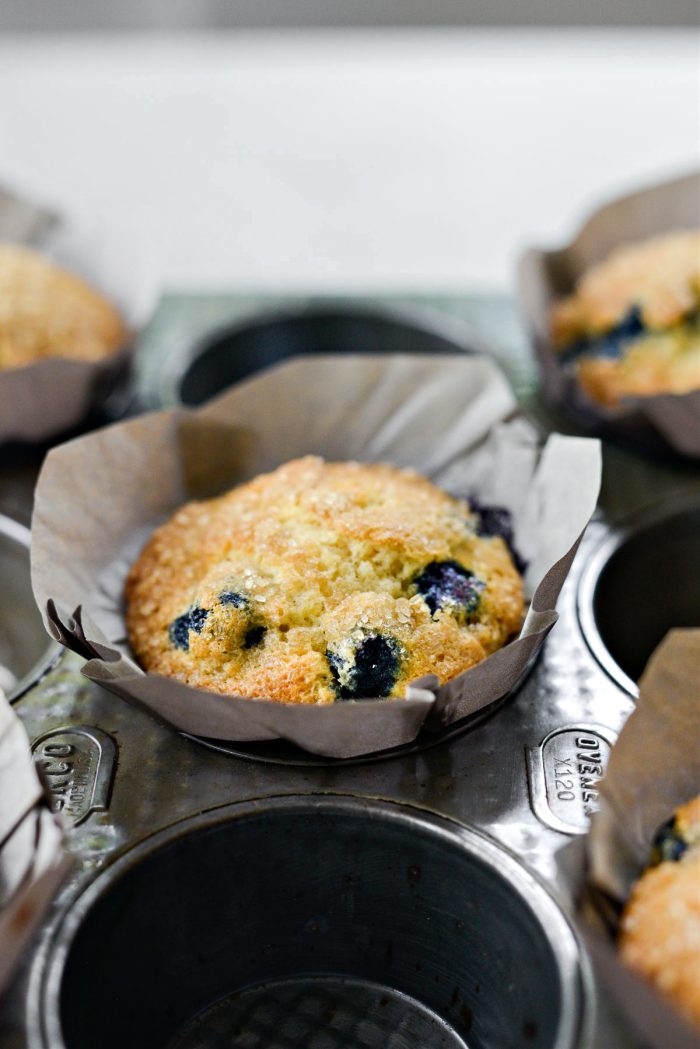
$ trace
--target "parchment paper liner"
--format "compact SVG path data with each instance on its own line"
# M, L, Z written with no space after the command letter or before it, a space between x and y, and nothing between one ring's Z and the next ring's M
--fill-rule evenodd
M601 977L633 1028L655 1049L699 1049L700 1037L654 988L622 964L614 944L619 911L648 861L654 834L679 806L700 792L700 630L683 629L670 632L653 655L640 682L640 693L635 709L624 726L611 753L605 777L600 785L601 809L593 816L588 837L574 845L583 847L587 881L579 903L578 920Z
M21 724L0 689L0 995L9 983L24 950L36 930L47 907L72 865L62 846L63 837L59 822L49 809L45 794L34 765L28 739Z
M0 238L29 245L41 243L47 235L58 223L58 216L52 211L25 200L5 188L0 187Z
M82 673L118 694L140 704L181 730L208 737L240 740L287 739L315 753L343 758L381 750L413 740L424 722L434 729L460 719L505 695L524 675L557 618L554 606L581 535L595 506L600 482L600 451L597 441L552 435L541 454L533 430L522 419L503 424L515 411L514 397L497 367L484 356L359 356L297 358L240 384L195 412L176 410L151 414L107 428L54 449L46 461L37 485L32 538L32 577L35 596L51 635L89 659ZM320 707L286 705L209 693L139 669L128 654L122 606L122 589L127 570L151 529L188 498L208 496L309 452L332 460L388 461L403 467L414 467L455 493L477 493L484 503L507 507L513 514L517 546L529 563L525 584L532 603L520 638L440 689L432 676L414 683L405 700L363 700Z
M61 358L48 358L20 368L0 369L0 443L11 441L38 442L67 431L79 424L90 410L103 402L127 372L133 348L129 339L128 344L99 361L91 362ZM133 258L124 258L125 246L92 242L87 234L60 227L56 216L33 204L6 192L0 192L0 240L31 245L53 257L56 262L79 274L115 304L132 331L143 321L152 302L152 289L147 288L142 273L135 273Z
M700 459L700 389L683 395L663 394L645 398L630 398L617 408L599 405L584 393L571 371L562 365L550 339L550 309L555 300L571 292L579 276L591 265L603 259L617 246L679 229L700 228L700 174L688 176L653 186L615 200L596 211L567 246L556 250L529 249L521 259L518 268L518 295L520 308L534 343L544 392L550 401L567 411L586 431L621 435L648 443L650 425L675 451Z

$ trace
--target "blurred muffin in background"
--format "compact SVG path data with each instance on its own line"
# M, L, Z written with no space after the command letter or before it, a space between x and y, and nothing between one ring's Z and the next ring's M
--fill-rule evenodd
M61 268L36 251L16 244L2 243L0 247L0 370L22 367L50 357L60 357L92 362L101 360L125 344L128 333L121 316L112 304L81 279Z
M618 248L608 258L587 270L578 281L574 294L554 304L551 315L551 333L563 364L573 367L581 387L596 402L614 407L625 397L644 397L662 393L684 394L700 387L700 231L681 231Z
M655 837L651 860L652 866L645 871L633 888L621 920L620 933L620 949L624 961L653 983L661 993L668 997L692 1024L700 1030L700 795L679 808L672 819L662 826Z

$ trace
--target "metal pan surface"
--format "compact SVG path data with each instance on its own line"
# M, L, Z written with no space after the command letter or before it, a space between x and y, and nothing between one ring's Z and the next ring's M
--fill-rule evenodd
M80 675L81 659L64 654L59 667L21 695L15 705L41 761L61 753L60 763L50 762L48 778L56 807L64 811L78 868L27 959L26 969L0 1005L0 1037L21 1049L46 1049L47 1023L62 1022L61 1004L46 976L64 970L53 947L71 945L83 918L74 907L100 899L114 873L126 872L191 827L190 841L200 843L220 825L233 825L232 812L263 812L267 798L293 794L322 806L328 794L356 798L369 856L382 860L381 839L387 825L398 835L393 852L405 847L403 808L420 809L419 847L438 868L433 842L445 840L450 859L459 853L458 869L466 877L469 865L460 850L461 827L470 841L488 841L472 831L483 831L505 849L506 868L515 854L528 871L554 884L556 852L574 836L585 832L593 799L577 770L575 758L581 747L604 763L614 738L635 704L632 691L607 671L592 650L581 619L582 574L594 576L605 546L619 538L653 493L661 511L687 490L688 504L700 505L699 472L688 465L655 463L606 447L606 478L599 517L590 524L558 604L559 620L530 675L498 713L447 737L364 763L301 764L290 747L281 753L223 752L182 737L137 708L120 702ZM336 1004L340 1023L351 1024L358 1011L398 1016L405 1006L413 1015L421 1046L439 1032L448 1045L479 1046L454 1009L378 972L349 976L347 966L339 972L258 971L243 983L235 976L185 1004L167 1049L196 1049L220 1018L258 1015L270 1020L271 997L286 1005L300 993L312 1014ZM192 313L198 324L202 318L187 298L161 327L161 339L152 356L152 375L170 375L161 387L171 404L187 362L180 356L168 373L169 334ZM599 1007L590 1045L639 1049L639 1042L606 1006L606 989L598 984L592 996ZM101 1002L114 989L102 947L98 966L84 965L73 986L72 1010L88 1002L86 978ZM531 400L535 370L516 347L505 365L527 405L547 420L539 403ZM246 848L229 850L225 871L232 876L255 855L249 837ZM135 948L130 961L148 989L158 978ZM366 817L378 798L402 814L386 821ZM281 885L285 886L287 856L295 855L292 842L274 857ZM325 837L318 832L309 843L305 869L312 869ZM452 304L457 318L472 317L470 298L455 296ZM212 1011L210 1007L235 987L245 993ZM395 890L406 900L412 898L405 870ZM0 481L11 488L16 475L0 466ZM190 882L194 902L204 895L201 879ZM187 957L193 975L201 964L195 952ZM236 315L236 297L218 307ZM68 936L70 918L58 920L70 910L78 922ZM494 331L502 324L501 303L493 318ZM516 1045L528 1049L531 1026ZM110 1024L114 1004L104 1010L105 1029ZM250 312L256 305L246 298L239 309ZM143 922L162 920L152 908ZM562 761L572 774L561 782ZM468 905L460 884L453 891ZM282 808L269 818L284 822Z
M334 353L419 353L465 353L476 349L470 326L459 318L447 316L427 307L364 304L351 300L330 300L321 302L309 301L252 311L229 321L219 321L215 327L195 336L190 343L165 352L156 338L153 348L146 339L146 354L140 362L138 379L139 395L144 404L154 407L170 407L177 404L198 405L240 380L290 357Z
M569 924L542 885L505 850L481 834L409 807L350 797L278 797L216 809L158 833L107 867L75 901L58 927L46 964L43 1044L54 1049L166 1048L171 1049L333 1049L337 1047L451 1049L572 1049L581 1044L585 1020L586 967Z
M637 683L651 654L671 628L700 627L700 499L685 499L651 510L616 528L593 553L581 578L578 597L578 612L583 632L592 653L613 679L633 697L638 693Z
M29 557L30 532L24 525L0 512L0 687L11 701L17 699L29 688L36 683L60 656L61 649L47 637L41 617L35 605L31 587Z

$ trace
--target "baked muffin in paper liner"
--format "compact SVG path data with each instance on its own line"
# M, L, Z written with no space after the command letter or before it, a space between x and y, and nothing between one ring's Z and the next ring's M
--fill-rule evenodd
M86 657L85 675L147 709L179 729L196 735L231 740L285 739L315 753L343 758L378 751L413 740L423 724L437 730L499 700L522 680L556 619L555 602L596 501L600 483L600 450L597 441L552 435L542 448L531 426L515 416L515 399L499 369L485 356L379 356L297 358L240 384L196 411L175 410L150 414L103 429L54 449L46 460L37 487L33 524L32 573L34 592L51 635ZM295 706L212 693L139 669L128 649L122 592L128 571L152 530L188 499L205 498L308 453L333 461L385 462L417 470L454 495L476 498L481 506L505 508L512 516L515 547L527 565L523 581L529 608L520 636L472 668L439 687L433 674L410 683L404 699L361 699L322 706Z
M6 264L14 248L18 263L29 269L31 260L42 257L65 274L74 275L87 284L86 299L93 310L96 296L104 300L105 313L115 306L123 326L123 338L108 352L96 359L80 359L76 357L48 356L17 366L0 367L0 442L42 442L77 427L90 411L102 405L128 372L133 345L133 333L151 309L153 295L139 260L134 258L135 246L114 243L114 238L89 234L86 230L61 224L51 213L7 192L0 192L0 239ZM37 300L38 315L49 313ZM35 255L28 255L25 250L30 244Z
M568 245L556 250L530 249L521 258L518 269L518 296L521 312L531 336L539 367L542 387L546 398L567 413L586 432L619 439L651 454L669 447L686 456L700 459L700 388L682 394L660 393L643 397L627 397L618 405L604 405L586 394L573 371L555 345L552 333L552 308L570 295L580 277L619 248L684 230L697 230L700 226L700 175L694 174L644 189L608 203L595 212Z
M152 535L128 575L125 592L129 643L141 667L211 691L263 697L286 703L326 704L374 695L401 698L409 681L434 672L447 681L499 648L519 632L523 618L522 579L503 537L483 533L493 521L475 514L420 475L383 464L331 463L310 455L285 464L214 499L189 502Z
M622 961L617 944L621 916L635 884L653 860L656 833L680 807L700 793L700 629L679 629L669 633L650 659L641 681L638 701L612 749L605 775L600 784L601 808L593 815L589 835L560 852L562 879L577 895L577 921L600 978L633 1029L654 1049L699 1049L700 1031L694 1029L668 997ZM700 953L696 960L698 981L700 977Z

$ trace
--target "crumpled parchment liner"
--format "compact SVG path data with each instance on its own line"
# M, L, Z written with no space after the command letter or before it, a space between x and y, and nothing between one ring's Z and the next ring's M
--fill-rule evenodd
M509 692L523 676L557 618L553 608L581 535L595 507L600 483L600 450L597 441L552 435L541 453L533 429L521 419L505 423L515 410L514 397L498 368L486 356L359 356L297 358L240 384L197 411L174 410L142 416L67 443L49 453L37 485L32 536L33 591L51 635L90 659L82 672L112 691L141 705L179 729L207 737L236 740L287 739L312 752L334 757L348 757L381 750L413 740L424 722L435 729L473 713ZM456 494L476 493L484 502L507 507L513 514L516 544L529 564L524 583L532 604L520 638L440 689L432 676L414 683L405 700L372 699L321 706L293 706L210 693L139 669L128 651L123 613L123 585L129 567L152 529L187 499L207 497L308 452L333 460L385 461L417 469Z
M36 205L19 197L9 190L0 187L0 239L12 241L29 245L41 243L49 232L58 222L58 217L53 211Z
M132 352L130 344L98 361L92 362L59 358L48 358L20 368L0 369L0 443L11 441L38 442L67 431L79 424L90 410L103 402L127 372ZM126 258L124 245L95 244L85 232L79 233L62 228L53 214L23 199L0 191L0 240L31 245L53 257L56 262L79 274L115 304L132 330L142 323L151 307L153 295L143 274L135 270L133 258Z
M60 825L49 809L43 788L36 771L25 731L0 689L0 994L9 983L22 954L59 886L73 865L62 847L63 837Z
M599 405L584 393L571 371L562 366L550 338L550 310L555 300L571 292L579 276L591 265L603 259L617 246L669 232L700 227L700 175L695 174L647 188L609 203L597 210L585 224L571 243L558 250L529 249L521 259L518 268L518 295L521 311L534 342L544 391L548 399L571 413L588 432L617 433L642 440L650 424L671 447L685 455L700 459L700 389L682 395L662 394L645 398L630 398L617 408Z
M692 1031L662 996L621 962L614 945L619 913L634 883L648 863L654 832L682 804L700 792L700 629L672 630L654 653L640 682L640 692L636 707L621 732L609 758L606 774L600 785L601 809L592 818L590 832L581 844L585 852L588 883L580 903L578 921L605 984L630 1023L649 1044L660 1049L699 1049L700 1034Z

